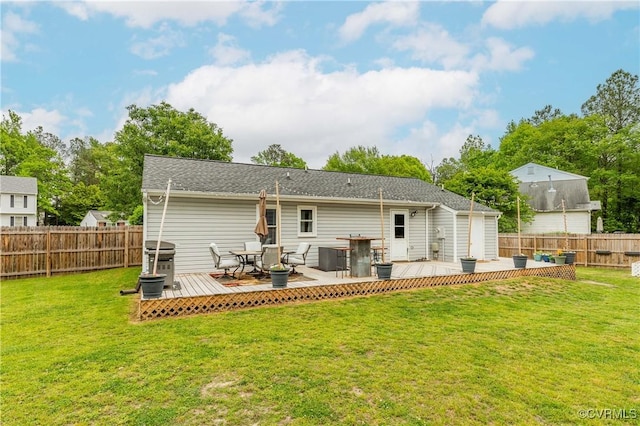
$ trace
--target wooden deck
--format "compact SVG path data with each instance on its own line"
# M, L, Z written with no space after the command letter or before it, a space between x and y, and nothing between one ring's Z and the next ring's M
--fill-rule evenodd
M514 269L512 259L501 259L497 261L478 262L475 274L462 274L460 264L437 262L416 262L394 263L391 280L379 280L375 277L357 278L343 277L340 272L326 272L302 266L296 269L305 276L313 279L309 281L290 281L285 289L274 288L269 284L248 285L229 287L223 285L207 273L179 274L174 278L180 284L164 291L162 297L154 299L145 299L141 297L139 301L138 320L145 320L175 316L183 316L257 307L336 298L352 297L434 286L471 283L512 278L523 276L539 276L569 279L575 279L575 267L571 265L557 265L529 260L526 269Z

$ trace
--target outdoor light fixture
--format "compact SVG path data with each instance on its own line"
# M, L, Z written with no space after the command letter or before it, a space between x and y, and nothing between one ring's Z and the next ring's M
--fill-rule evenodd
M553 186L553 183L551 177L551 175L548 175L549 179L550 189L549 187L548 192L552 193L557 191L555 189Z
M417 210L413 210L410 214L411 217L415 217L416 213L417 215Z

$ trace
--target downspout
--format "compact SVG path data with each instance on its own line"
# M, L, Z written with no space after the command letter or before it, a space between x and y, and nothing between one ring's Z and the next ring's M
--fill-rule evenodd
M429 235L430 234L429 227L429 212L435 209L438 205L434 205L430 208L425 208L425 240L426 244L425 248L427 253L426 257L428 260L432 260L431 257L432 251L430 246L430 242Z
M142 269L142 273L148 273L148 256L145 252L144 247L145 243L144 243L147 239L147 234L148 212L147 203L148 197L148 193L145 191L143 191L142 201L143 205L143 243L142 262L143 260Z

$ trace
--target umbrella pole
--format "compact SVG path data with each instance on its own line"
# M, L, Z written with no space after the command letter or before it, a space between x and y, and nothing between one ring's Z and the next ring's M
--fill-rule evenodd
M467 258L471 257L470 253L471 237L472 218L474 201L475 194L473 191L470 204L470 208L468 225L468 229L467 250Z
M279 185L278 180L275 181L276 191L276 202L277 224L277 234L278 260L278 264L280 268L282 267L281 258L281 216L279 198Z
M382 258L382 263L385 263L385 248L384 219L384 212L383 205L382 190L383 189L379 188L380 211L381 236L382 240L381 244Z
M165 201L163 209L158 237L155 254L153 270L153 275L156 275L157 271L157 267L162 236L163 227L165 219L169 196L171 184L171 179L169 179L167 185Z
M518 195L517 200L517 212L518 240L518 254L522 254L521 243L521 234L520 236L521 230L520 207L520 199Z

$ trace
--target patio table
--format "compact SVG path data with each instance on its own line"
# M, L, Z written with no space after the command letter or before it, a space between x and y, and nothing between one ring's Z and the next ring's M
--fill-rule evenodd
M371 241L382 239L377 237L357 236L350 236L348 237L338 237L335 239L349 241L350 253L350 271L352 277L368 277L372 276L371 265Z
M249 262L249 257L252 256L253 258L253 269L248 274L255 274L262 273L256 267L256 258L262 255L262 251L242 250L231 250L230 253L238 257L242 264L241 275L244 270L244 268Z

